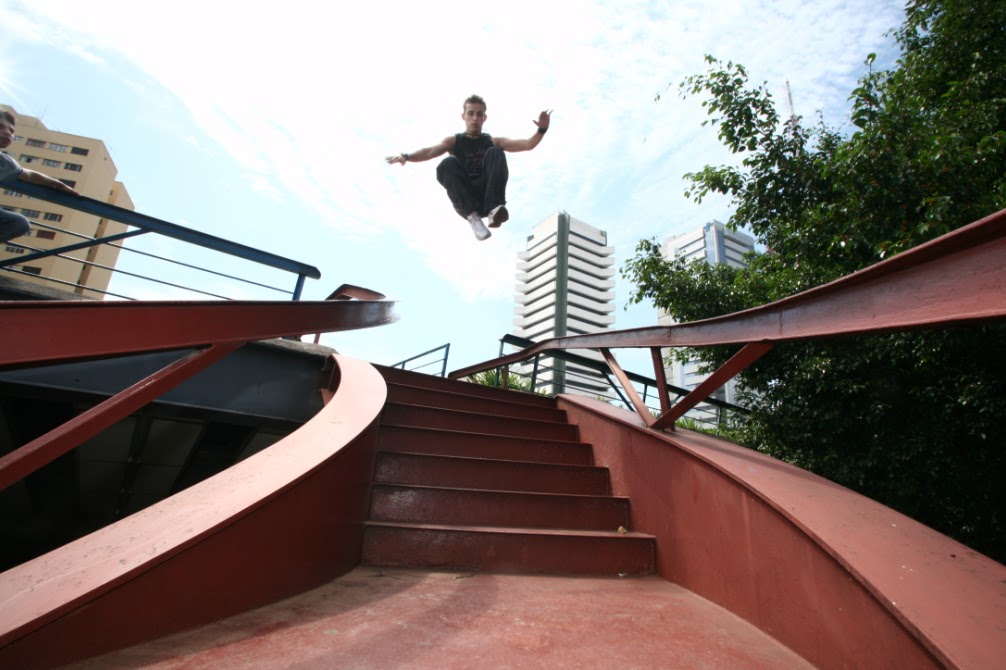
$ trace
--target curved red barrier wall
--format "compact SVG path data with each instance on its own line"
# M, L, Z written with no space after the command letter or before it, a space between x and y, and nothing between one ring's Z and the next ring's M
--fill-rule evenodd
M681 429L673 435L647 430L637 415L588 398L560 395L559 406L580 429L582 440L593 444L596 463L611 469L613 494L630 496L632 529L657 536L657 570L661 576L729 609L767 632L820 668L1000 668L1006 655L1006 567L882 505L806 471L717 438Z
M377 371L366 362L335 356L341 384L329 403L297 432L231 468L134 515L3 574L0 583L0 668L49 668L218 619L304 591L348 571L359 562L362 522L366 520L378 417L386 398L386 385Z

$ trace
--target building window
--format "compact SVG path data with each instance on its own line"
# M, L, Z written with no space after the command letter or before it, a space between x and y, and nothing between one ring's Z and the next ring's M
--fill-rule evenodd
M64 179L60 179L58 180L70 187L73 188L75 187L77 182L73 180Z
M17 142L23 140L23 137L18 135L14 135L12 140L13 142Z
M5 252L13 254L25 254L25 247L16 246L8 244L5 248Z
M89 154L89 150L85 148L77 147L72 147L71 152L72 154L86 156Z
M30 266L23 266L22 269L25 273L32 274L37 276L41 274L42 268L38 267Z
M73 163L68 162L63 165L66 170L78 172L82 170L82 165Z
M47 145L44 141L35 139L29 139L26 141L26 145L32 147L38 147L43 148Z
M44 220L49 221L60 222L64 216L61 214L48 212L44 214Z
M56 143L49 143L49 149L53 151L60 152L65 152L69 150L69 146Z
M39 158L35 156L24 154L22 154L18 160L22 163L29 164L37 162Z
M25 217L30 218L38 218L41 216L41 212L37 210L30 209L26 209L22 208L21 212Z
M43 239L54 239L56 234L55 231L48 230L44 230L38 229L40 230L36 230L36 237Z
M49 159L43 159L42 162L43 165L49 167L60 167L61 164L60 161Z
M23 194L17 191L16 191L9 189L5 189L4 191L4 195L15 197L23 197Z

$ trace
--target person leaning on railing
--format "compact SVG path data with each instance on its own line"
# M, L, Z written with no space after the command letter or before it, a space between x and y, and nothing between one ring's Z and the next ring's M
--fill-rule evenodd
M74 189L60 181L39 172L22 168L14 158L5 153L0 153L0 182L12 176L24 182L55 188L74 194L79 195ZM0 208L0 242L5 242L30 232L30 225L27 218L20 214ZM0 149L6 149L13 140L15 124L14 116L10 112L3 110L0 114Z

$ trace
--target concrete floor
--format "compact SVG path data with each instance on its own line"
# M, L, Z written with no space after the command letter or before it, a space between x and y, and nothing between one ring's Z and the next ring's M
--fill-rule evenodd
M721 608L661 578L596 578L457 573L359 567L341 578L299 596L203 627L67 667L78 669L263 669L504 668L632 668L745 669L812 668L807 662L769 636Z

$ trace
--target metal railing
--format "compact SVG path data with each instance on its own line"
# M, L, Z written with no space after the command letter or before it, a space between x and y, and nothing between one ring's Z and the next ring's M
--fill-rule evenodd
M446 376L446 370L450 347L450 342L428 351L421 353L389 366L395 368L412 371L421 372L424 368L439 365L440 369L439 376L443 377ZM412 367L406 367L411 363Z
M79 241L51 249L40 249L27 244L29 237L17 238L6 243L13 247L25 249L28 253L0 260L0 269L15 274L30 274L16 268L30 262L54 256L87 266L213 298L232 299L207 291L203 287L183 285L166 279L129 272L70 255L106 244L119 250L143 255L146 260L155 260L201 273L288 295L293 300L300 300L306 278L318 279L321 275L316 267L159 219L84 196L79 196L13 179L0 181L0 188L11 190L91 215L125 224L131 228L123 232L96 238L33 221L31 225L74 237ZM120 243L145 233L153 233L250 263L262 270L262 266L295 275L293 289L286 289L201 266L130 248ZM90 291L125 299L134 298L70 282L42 276L45 280L59 286Z
M529 388L536 392L554 383L545 378L551 373L562 376L562 390L592 397L630 409L634 408L628 393L612 375L610 368L604 362L564 350L556 350L545 354L535 354L529 364L511 370L509 374L526 379ZM750 412L744 407L711 397L688 412L688 418L710 427L721 427L741 419ZM661 413L660 398L661 393L656 379L632 372L626 371L625 376L652 415L657 416ZM528 349L538 344L532 340L510 334L500 337L499 357L504 356L505 347L514 347L520 350ZM665 391L677 400L687 395L690 390L665 383ZM547 365L549 358L572 364L574 367Z
M674 429L675 422L779 343L833 337L983 324L1006 319L1006 209L1000 212L830 283L754 309L696 322L555 338L532 345L517 353L451 372L448 377L461 378L489 369L502 368L505 387L511 365L526 362L543 353L566 352L577 348L598 350L645 424L652 429ZM664 374L662 348L742 345L739 351L714 373L677 402L672 403ZM611 349L649 348L661 403L660 417L654 417L614 357Z

